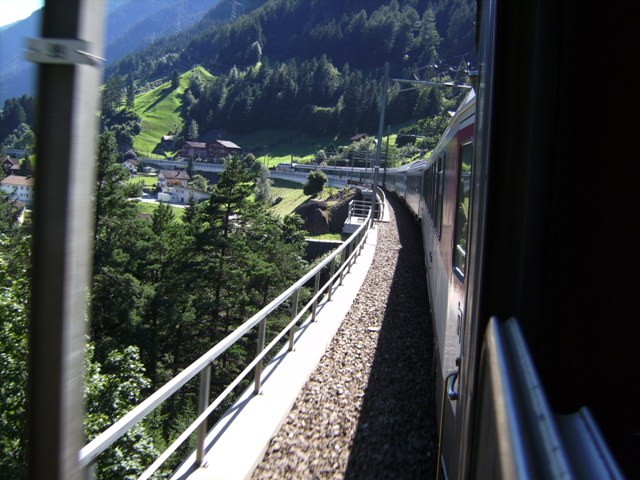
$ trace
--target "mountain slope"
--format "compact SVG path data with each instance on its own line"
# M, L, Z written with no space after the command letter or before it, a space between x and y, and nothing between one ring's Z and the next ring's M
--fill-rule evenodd
M25 38L38 36L42 17L42 8L25 19L10 25L0 30L0 105L8 98L20 96L26 93L30 94L34 91L36 66L24 60Z
M261 6L231 22L203 27L202 22L180 39L182 43L166 44L166 40L130 55L109 68L108 74L115 77L135 79L138 86L169 75L174 71L185 71L200 64L217 77L207 88L194 93L194 98L183 111L185 125L195 120L201 131L223 129L234 134L244 133L265 127L295 129L308 133L350 134L374 131L378 122L382 68L386 61L391 64L391 76L408 78L418 75L425 80L465 82L466 62L473 59L474 0L443 0L436 2L413 0L267 0ZM387 102L387 122L397 124L416 118L432 117L456 106L461 91L426 88L412 89L404 93L396 83L391 86ZM451 39L442 35L451 31L461 32Z
M134 138L134 149L147 157L153 152L161 141L162 137L175 129L182 130L184 121L181 115L182 105L182 97L189 86L193 75L198 75L205 84L214 77L202 67L197 67L181 75L178 87L173 90L170 80L153 89L136 97L134 110L141 118L141 133Z
M147 2L136 0L130 0L109 14L107 29L108 46L106 52L106 57L111 61L117 60L131 52L143 48L159 38L179 33L199 21L206 12L216 6L220 0L154 0L151 5Z
M110 63L116 61L129 53L143 48L159 38L166 37L187 29L200 20L207 12L218 4L221 0L154 0L150 1L132 0L108 0L107 6L106 45L106 57ZM42 17L42 8L26 19L18 22L0 31L0 104L8 98L20 96L24 94L33 95L35 88L36 66L24 60L24 46L25 38L38 36Z
M227 71L233 67L248 67L255 62L255 43L259 44L262 55L272 61L286 62L294 58L299 61L325 55L339 68L348 63L352 69L378 69L387 61L400 68L425 65L439 56L455 66L473 51L473 23L475 19L475 0L245 0L246 12L235 21L222 24L208 21L212 13L229 8L230 0L222 0L217 8L213 9L178 42L164 43L139 51L108 67L107 74L123 76L133 74L136 79L144 81L168 75L173 69L183 71L198 63L215 73ZM443 42L435 44L431 41L433 35L428 28L436 29ZM434 23L433 27L424 19L428 11L432 12ZM448 32L455 32L454 38L448 38Z

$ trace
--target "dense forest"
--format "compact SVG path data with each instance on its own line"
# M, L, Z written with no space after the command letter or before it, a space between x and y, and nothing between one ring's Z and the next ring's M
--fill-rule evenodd
M264 175L250 157L230 159L209 200L197 206L193 200L180 219L164 204L150 216L141 216L130 197L136 196L119 161L139 130L139 119L132 110L136 94L158 79L169 79L199 64L213 74L212 80L194 75L182 99L183 136L195 125L200 132L219 127L235 133L274 126L324 134L374 130L378 122L383 63L391 64L392 77L463 81L468 62L473 62L473 27L476 3L466 0L246 0L236 21L225 21L231 2L223 0L195 26L123 58L106 69L95 197L96 205L93 229L95 248L88 323L85 399L87 404L86 435L89 440L204 352L301 275L308 266L303 260L304 238L299 217L278 218L269 212L264 202L251 200L257 178ZM0 369L4 380L0 385L0 479L25 477L24 438L28 344L30 252L30 219L19 225L13 205L4 194L0 198ZM191 389L135 428L100 459L97 477L118 479L136 477L194 415L196 391ZM454 107L460 92L434 88L404 89L392 83L387 108L388 123L413 121L406 131L438 137L448 109ZM25 96L6 100L0 114L0 140L5 148L31 148L35 142L32 98ZM213 389L233 379L256 347L251 335L214 368Z
M175 43L160 42L127 57L107 69L108 78L120 77L120 85L129 82L140 88L157 78L164 78L200 65L216 76L212 82L194 81L194 85L185 93L183 115L185 129L195 120L201 132L220 128L233 132L252 131L266 126L292 128L309 132L330 133L351 133L376 130L380 105L380 84L384 63L390 62L392 77L465 81L469 63L474 61L473 25L475 17L475 4L466 0L430 2L418 1L349 0L341 2L288 0L273 0L240 17L235 22L205 27L206 21L194 27L192 36L175 36ZM404 91L399 84L392 84L388 99L387 122L394 124L437 115L452 105L446 100L459 96L460 92L429 88Z
M305 132L340 134L376 131L380 106L380 85L384 63L390 62L392 77L465 82L469 64L475 63L473 33L475 2L467 0L424 1L420 0L347 0L340 2L313 0L257 0L242 2L245 14L227 22L231 1L223 0L190 29L163 39L106 67L103 112L106 126L118 130L118 142L124 152L136 133L135 118L126 112L113 119L123 106L131 108L136 95L158 80L169 79L200 64L215 76L208 82L196 77L182 99L182 123L176 133L187 136L189 126L195 123L202 134L215 128L237 133L265 128L289 128ZM433 118L453 108L460 97L461 91L426 87L407 90L397 83L391 82L386 113L387 123L396 125L412 120ZM7 148L22 146L30 139L23 133L34 128L29 115L15 116L15 99L8 99L0 116L0 142ZM411 132L429 136L428 123Z
M239 158L230 159L209 200L197 206L193 200L179 220L169 206L161 204L149 219L138 214L136 203L129 200L131 188L125 181L130 174L117 162L118 154L114 134L106 131L99 139L98 172L96 191L94 269L90 300L86 395L87 406L86 435L91 439L149 394L179 372L278 294L281 286L290 284L305 271L303 234L298 216L279 218L268 212L264 204L250 200L257 169L249 169L245 161ZM3 374L2 391L3 407L0 411L0 437L3 444L0 453L0 478L24 476L24 446L21 433L25 424L25 394L29 281L29 223L18 225L11 205L3 195L0 204L0 324L3 334L0 344L0 368ZM174 432L195 408L194 391L188 389L154 417L138 426L100 459L99 478L121 479L142 471L149 463L150 455L167 446ZM255 353L255 337L247 336L215 370L213 384L224 386L247 364L246 358Z

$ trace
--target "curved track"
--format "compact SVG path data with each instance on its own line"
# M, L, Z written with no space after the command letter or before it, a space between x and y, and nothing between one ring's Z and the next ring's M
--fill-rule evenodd
M422 245L419 231L407 211L394 198L390 198L390 223L378 223L378 241L374 260L365 281L341 327L299 396L281 429L271 442L263 460L254 471L253 479L276 478L304 479L345 478L435 478L437 446L433 374L431 369L433 344L428 307Z

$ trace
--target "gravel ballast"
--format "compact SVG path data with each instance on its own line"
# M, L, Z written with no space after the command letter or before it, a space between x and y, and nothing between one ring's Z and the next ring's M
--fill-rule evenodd
M378 240L374 259L366 278L350 310L319 364L308 380L277 435L271 441L263 460L254 471L253 479L277 478L290 479L382 479L418 479L435 478L437 446L432 358L433 344L429 314L422 245L419 230L406 209L390 196L390 222L377 224Z

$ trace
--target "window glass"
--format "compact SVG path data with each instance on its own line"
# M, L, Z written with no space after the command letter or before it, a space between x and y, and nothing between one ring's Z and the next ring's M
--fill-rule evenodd
M461 280L464 278L465 272L466 257L468 236L469 213L470 187L472 160L472 143L468 143L461 146L460 153L458 175L457 196L456 215L454 233L453 256L453 269Z
M431 207L429 203L430 177L430 168L425 170L423 178L423 189L422 196L424 200L429 215L431 215Z
M443 195L444 179L444 156L442 156L437 160L436 182L436 186L435 227L438 234L438 239L440 239L441 228L442 224Z

